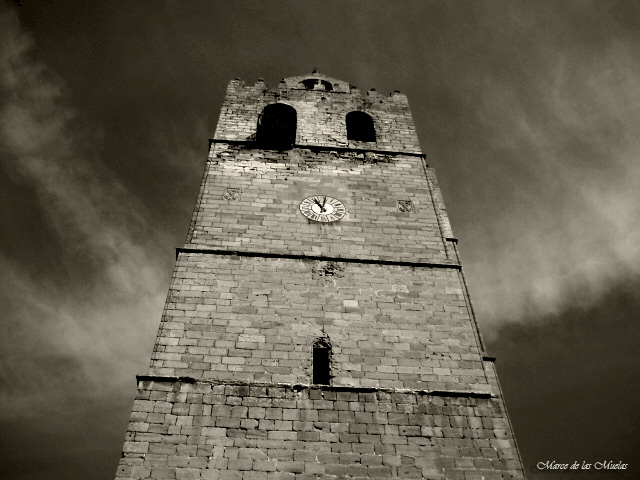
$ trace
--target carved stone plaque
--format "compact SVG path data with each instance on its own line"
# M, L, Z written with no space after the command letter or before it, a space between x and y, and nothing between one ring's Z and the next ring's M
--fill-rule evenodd
M235 188L226 188L224 194L223 193L223 198L227 200L237 200L239 196L240 190L241 189Z
M398 200L397 202L398 210L401 212L406 213L410 213L414 211L413 205L411 200Z

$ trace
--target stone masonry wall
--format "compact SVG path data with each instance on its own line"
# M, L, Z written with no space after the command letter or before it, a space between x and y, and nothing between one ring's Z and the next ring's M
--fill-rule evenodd
M522 472L513 440L499 399L429 395L419 392L395 392L323 387L260 385L218 385L204 382L148 381L140 382L116 479L236 480L317 479L445 479L460 480L521 478Z
M268 89L263 81L247 87L241 80L233 80L228 86L223 106L214 138L218 140L248 141L255 140L258 119L264 107L272 103L284 103L296 109L298 122L296 144L311 146L343 147L420 153L420 147L406 96L397 92L387 97L372 90L362 96L357 89L351 89L342 82L330 79L338 85L335 91L307 90L296 80L304 77L294 77L275 89ZM376 142L359 142L347 139L346 114L356 110L364 111L373 118L376 134Z
M319 338L327 338L332 346L332 385L485 392L489 390L457 270L406 266L194 253L180 253L148 374L222 380L226 379L283 383L310 383L313 342Z
M229 84L185 247L180 249L147 376L141 376L116 479L192 480L369 479L492 480L524 477L492 361L485 355L473 318L453 236L434 171L425 166L406 96L397 92L387 97L371 91L364 95L347 83L315 73L309 76L289 77L270 90L261 80L251 87L236 79ZM297 120L295 147L284 151L261 149L255 141L259 116L266 105L279 102L296 108ZM302 199L316 195L329 195L345 203L347 214L337 223L316 223L298 211ZM347 139L345 116L355 110L367 112L374 120L376 142L359 142ZM330 346L330 385L313 385L313 344L321 338Z
M368 154L349 152L312 151L308 149L294 149L283 152L254 149L213 143L204 186L187 244L191 247L363 259L439 263L452 263L447 256L437 215L422 159L416 156ZM317 194L329 195L343 201L348 213L340 222L330 224L313 222L300 213L299 206L302 199ZM412 212L403 212L398 209L398 201L412 201Z

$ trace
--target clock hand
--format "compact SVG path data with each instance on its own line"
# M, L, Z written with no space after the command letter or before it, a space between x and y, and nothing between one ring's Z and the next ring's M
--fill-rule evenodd
M324 213L324 204L320 202L317 198L314 198L314 203L320 207L321 214L322 213Z
M322 212L326 211L325 210L324 205L325 207L327 197L325 195L324 198L323 202L321 206Z

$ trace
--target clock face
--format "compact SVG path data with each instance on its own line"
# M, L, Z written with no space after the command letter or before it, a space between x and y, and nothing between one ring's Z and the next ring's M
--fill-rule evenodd
M343 218L346 213L346 208L342 202L332 197L324 195L314 195L303 200L300 205L300 210L303 215L314 221L327 223L337 221Z

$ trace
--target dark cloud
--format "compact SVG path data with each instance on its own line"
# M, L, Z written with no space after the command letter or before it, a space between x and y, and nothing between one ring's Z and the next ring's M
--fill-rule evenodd
M640 374L640 354L636 344L640 331L636 318L640 309L639 278L627 283L611 284L612 288L597 305L584 308L575 305L556 315L532 318L528 323L502 325L488 347L498 356L497 366L519 445L530 470L540 461L553 460L559 463L614 461L624 461L630 465L626 471L581 473L591 479L627 479L638 478L640 467L635 460L640 452L640 418L634 413L638 406L638 385L636 379ZM531 472L530 478L556 480L567 478L567 473ZM576 304L582 303L578 294Z
M525 460L532 463L547 455L594 459L609 455L638 458L635 392L631 389L633 320L639 311L633 288L640 273L638 210L640 102L639 7L631 1L534 2L326 2L314 7L298 2L63 2L25 2L19 7L9 3L0 9L0 222L0 272L4 335L0 342L3 437L18 439L3 446L3 478L112 478L134 388L134 374L145 371L169 280L174 248L184 240L204 164L208 137L212 136L227 81L238 76L251 83L261 77L272 83L313 69L383 93L398 89L408 94L424 151L438 173L482 326L498 364ZM82 455L74 457L64 445L73 445ZM93 437L93 449L80 448Z
M67 99L63 80L32 54L36 43L22 31L13 12L3 12L1 30L3 50L0 65L0 84L3 92L0 123L4 191L17 195L8 199L8 221L20 216L20 221L11 224L14 231L2 237L0 263L5 334L1 337L3 372L2 404L13 418L30 417L44 405L64 402L69 393L68 386L84 385L79 394L96 393L123 384L150 349L152 340L138 329L160 312L169 273L161 270L161 261L151 260L166 234L147 222L143 207L109 168L108 162L95 154L86 141L93 133ZM119 365L112 364L113 357L121 359Z
M50 408L44 408L28 418L13 418L5 416L0 421L0 429L2 433L0 461L0 476L7 479L28 480L36 478L40 480L55 480L63 478L85 479L90 478L113 478L121 452L122 442L128 419L122 412L130 410L132 397L135 393L135 384L131 381L126 395L104 395L96 399L78 387L77 382L69 382L65 386L70 392L64 401L54 399ZM43 388L50 386L44 383Z

